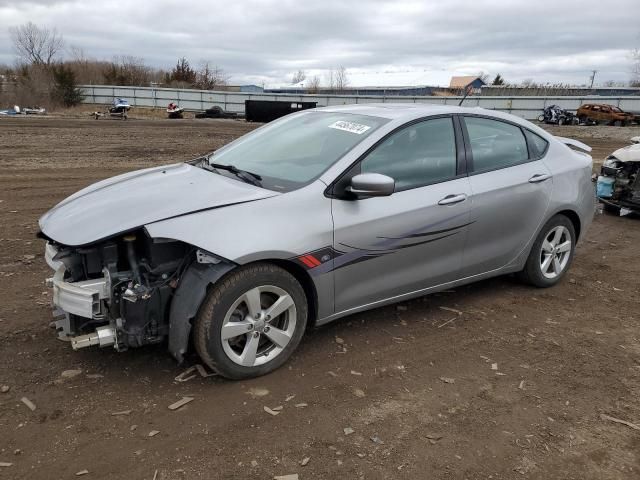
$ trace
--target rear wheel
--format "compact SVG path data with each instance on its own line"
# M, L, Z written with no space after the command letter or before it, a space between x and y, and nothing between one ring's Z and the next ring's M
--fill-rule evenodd
M535 286L543 288L552 286L559 282L568 269L573 259L575 247L575 230L571 221L565 215L556 215L547 222L540 232L534 243L524 268L519 275L522 280Z
M195 321L194 330L194 340L196 351L206 364L221 375L231 379L243 379L263 375L277 369L287 360L298 345L306 328L307 316L307 303L304 291L298 281L284 269L267 263L261 263L239 268L224 278L210 290Z

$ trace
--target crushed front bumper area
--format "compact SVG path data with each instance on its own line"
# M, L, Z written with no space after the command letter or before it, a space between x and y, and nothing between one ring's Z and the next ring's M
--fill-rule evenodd
M87 318L93 318L101 316L101 300L108 300L110 297L110 291L109 280L105 277L98 279L87 280L73 283L64 281L65 268L64 265L57 269L53 277L47 281L53 289L53 303L63 311Z
M117 344L116 329L110 325L106 325L96 328L94 332L83 335L75 335L71 325L71 314L83 318L88 322L106 320L103 301L109 301L111 294L111 284L107 271L104 277L100 278L76 282L65 282L66 267L62 262L55 260L57 249L48 242L45 251L45 260L50 267L55 270L53 277L47 279L46 283L53 291L52 301L54 310L55 327L61 340L70 341L74 350L94 345L109 346Z

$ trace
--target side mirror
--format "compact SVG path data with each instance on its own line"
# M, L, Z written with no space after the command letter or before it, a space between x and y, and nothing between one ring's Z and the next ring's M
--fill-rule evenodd
M395 192L395 180L388 176L375 173L364 173L354 176L351 180L351 185L345 190L358 197L373 197L388 196Z
M640 136L635 136L637 137L633 137L629 140L634 144L640 144Z

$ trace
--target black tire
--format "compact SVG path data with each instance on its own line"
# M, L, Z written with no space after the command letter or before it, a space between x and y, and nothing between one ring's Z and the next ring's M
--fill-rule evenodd
M216 283L208 293L194 322L193 339L196 350L203 362L223 377L236 380L261 376L271 372L286 362L298 345L305 331L308 314L307 300L304 290L295 277L280 267L267 263L256 263L232 271ZM271 360L257 366L243 366L232 360L225 351L221 334L224 318L236 301L247 292L257 287L267 285L275 286L283 290L292 298L296 310L295 328L287 345ZM248 333L245 342L250 339Z
M603 206L603 210L608 213L614 215L619 216L620 214L621 207L607 203L603 202L601 202Z
M575 252L576 240L575 229L570 219L563 215L559 214L551 218L540 231L532 247L524 269L518 273L518 277L526 283L541 288L547 288L553 286L559 282L570 268ZM542 253L542 245L553 229L560 226L564 227L568 230L571 241L571 248L567 262L561 273L554 278L547 278L543 273L540 265Z

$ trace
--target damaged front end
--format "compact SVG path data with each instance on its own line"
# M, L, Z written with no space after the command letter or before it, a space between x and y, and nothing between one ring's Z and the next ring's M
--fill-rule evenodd
M53 290L55 324L60 339L71 341L74 350L94 345L110 346L119 351L134 347L161 342L169 333L169 305L180 278L188 265L198 259L194 248L182 242L172 240L151 238L142 230L92 245L80 247L65 246L50 240L46 243L45 259L55 273L47 282Z
M630 210L640 211L640 144L635 143L613 152L604 162L597 180L596 193L600 201L610 208L619 209L624 208Z

